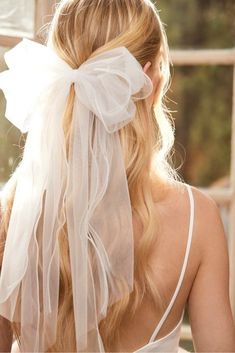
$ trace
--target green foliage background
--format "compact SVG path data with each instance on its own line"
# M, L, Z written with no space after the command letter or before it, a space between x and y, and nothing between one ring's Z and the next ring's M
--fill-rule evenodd
M176 126L176 156L175 161L177 168L183 162L180 173L186 181L197 185L206 186L223 178L223 184L227 183L230 170L231 136L232 92L233 68L223 66L201 66L199 67L174 67L172 71L172 84L167 96L173 101L168 105L170 109L178 112L173 114ZM185 49L231 48L235 46L235 0L160 0L155 2L166 29L170 48Z

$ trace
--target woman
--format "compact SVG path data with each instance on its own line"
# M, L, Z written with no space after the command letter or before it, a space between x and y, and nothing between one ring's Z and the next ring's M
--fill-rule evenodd
M132 0L118 1L64 0L58 7L49 32L48 46L75 71L90 58L96 58L98 54L110 53L114 48L125 47L137 60L143 71L151 80L152 87L146 77L142 94L136 101L136 116L118 130L121 143L131 204L134 241L134 278L132 290L124 291L125 295L115 299L110 299L106 315L99 316L99 332L102 342L94 349L93 336L100 338L92 329L85 351L102 351L102 347L108 352L179 352L180 327L186 306L188 311L195 350L199 352L235 352L235 328L229 300L228 254L226 240L218 208L213 200L197 189L181 182L175 171L168 162L174 139L173 127L163 103L163 98L169 79L168 48L163 26L156 10L150 0ZM57 212L60 221L56 228L59 232L60 264L58 316L45 316L45 302L41 302L39 320L44 317L45 322L40 324L38 347L47 347L47 352L64 352L79 351L78 346L83 338L77 327L83 313L77 314L73 307L78 304L74 295L74 278L70 266L80 248L71 246L69 219L70 208L60 214L60 207L65 206L59 199ZM18 185L22 167L18 168L5 187L2 199L1 244L0 260L2 264L7 237L14 233L15 219L19 220L23 243L25 230L20 221L27 227L27 220L35 219L35 242L40 250L46 251L40 242L47 234L42 227L41 217L44 206L44 217L53 217L41 192L42 208L37 219L30 216L34 193L38 188L40 177L45 181L47 193L54 189L54 181L61 170L53 167L60 158L55 139L51 143L53 129L49 127L44 133L48 137L43 142L48 145L45 153L41 143L37 150L43 152L45 169L38 168L34 178L29 176L31 169L25 175L30 184L25 186L25 196ZM4 337L0 342L1 351L11 351L12 332L18 340L20 351L25 351L35 339L31 333L37 324L32 321L27 327L27 314L33 319L34 298L25 290L17 302L11 290L4 298L17 305L14 311L2 302L1 333ZM83 96L73 79L63 120L63 128L68 166L70 166L71 135L75 136L76 98ZM117 188L97 219L103 219L108 224L113 203L119 213L121 188ZM67 199L75 197L74 189L65 188L62 172L60 190ZM30 258L28 265L36 264L32 246L27 254L19 242L19 253ZM19 213L20 201L16 202L17 185L21 191L21 200L28 207ZM21 315L25 314L23 326L30 331L20 331L19 308L22 300ZM28 148L22 160L29 160L32 167L31 154L36 153ZM50 346L52 331L56 323L56 341ZM58 96L50 94L50 102L60 104ZM120 250L121 262L131 258L131 251L124 257ZM18 270L12 263L21 259L12 259L9 269ZM28 279L26 287L33 293L33 286ZM31 138L32 147L37 135L36 128ZM114 98L111 91L107 91L107 99ZM88 95L94 93L92 83ZM36 262L40 282L39 262ZM115 261L110 255L109 259L114 266ZM42 155L38 153L37 158L42 162ZM55 61L62 69L62 62ZM77 201L82 204L80 193ZM31 86L26 92L30 96ZM52 158L46 159L47 152ZM27 311L26 296L29 304ZM43 291L43 298L48 298ZM56 95L61 96L58 89ZM9 279L5 270L5 278ZM93 330L93 323L89 322ZM137 74L132 76L133 81Z

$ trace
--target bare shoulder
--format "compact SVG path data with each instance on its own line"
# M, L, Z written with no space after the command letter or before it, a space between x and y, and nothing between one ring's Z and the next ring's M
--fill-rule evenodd
M204 191L203 190L196 187L190 185L194 198L195 202L195 208L197 208L198 215L200 216L200 220L203 222L208 216L214 218L218 218L218 217L220 213L219 208L217 204L213 198ZM207 211L206 213L205 215L205 211Z
M208 261L216 257L225 263L228 263L228 256L227 241L220 213L220 209L214 199L203 190L180 181L173 181L164 185L161 190L161 197L159 196L157 204L158 209L162 208L169 228L175 229L176 224L183 228L188 227L188 219L189 197L187 189L187 185L191 189L194 205L194 214L193 231L191 257L191 261L195 265L194 268L198 268L202 262ZM157 187L155 192L157 195Z
M186 187L189 186L192 192L194 201L195 209L195 213L197 213L197 220L201 225L205 225L205 220L208 220L208 217L217 218L217 221L220 212L218 206L212 197L203 190L189 184L179 181L174 181L171 183L164 187L164 193L169 199L182 201L181 197L188 198L187 191Z
M204 240L209 230L211 231L216 228L221 228L221 222L220 211L218 206L212 197L208 195L205 191L196 187L185 183L180 181L172 181L162 184L161 191L156 186L155 190L154 198L158 204L162 204L167 207L168 207L167 212L171 209L174 214L180 215L180 213L186 215L188 208L188 198L187 185L191 189L194 202L194 232L200 233Z
M196 351L216 351L221 352L223 351L234 352L235 346L235 329L229 297L229 257L227 240L219 208L215 201L203 191L195 187L191 186L194 199L195 207L194 237L197 239L197 243L200 248L200 264L188 298L188 310L194 344Z
M216 255L216 247L218 251L218 256L221 255L222 249L224 249L224 256L226 256L227 249L227 243L223 224L220 213L220 210L215 200L204 191L200 189L193 186L190 186L193 194L195 210L194 211L194 231L199 243L200 243L202 254L201 252L203 258L207 255L208 251L212 251L211 247L213 244L214 248L213 250Z
M203 190L191 185L187 185L191 188L194 204L194 212L193 235L193 244L192 246L195 254L197 254L197 261L198 265L209 256L216 256L220 257L223 256L227 259L227 243L219 208L214 199ZM188 193L186 188L187 184L176 180L168 189L168 198L171 199L173 204L181 206L174 212L186 213L188 208Z
M188 198L186 187L188 185L191 189L194 202L194 230L202 234L204 241L206 237L210 237L208 231L213 231L217 230L221 231L222 223L220 215L220 210L217 204L213 198L203 190L191 185L179 181L175 181L169 189L169 194L172 199L182 201L182 197L186 199ZM185 203L184 203L183 207L189 206Z
M195 263L199 264L201 261L203 256L205 256L207 251L211 251L211 243L217 244L218 247L225 247L226 243L226 239L220 214L220 210L217 204L211 196L207 194L204 190L180 181L174 181L165 184L162 188L161 197L158 198L158 205L162 206L166 210L167 220L168 224L172 224L173 229L176 225L180 223L182 227L188 227L188 220L189 198L187 186L191 189L194 205L194 215L192 249L193 254L195 258ZM157 187L155 192L157 195Z

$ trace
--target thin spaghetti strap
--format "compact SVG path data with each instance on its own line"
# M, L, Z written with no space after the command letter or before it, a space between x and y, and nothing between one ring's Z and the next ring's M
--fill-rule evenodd
M190 249L192 238L193 231L194 215L194 201L193 194L191 188L188 184L185 184L187 188L189 196L190 204L190 219L189 224L188 237L184 260L183 264L178 283L177 284L175 291L167 308L164 314L155 329L148 343L153 342L159 331L170 311L173 305L178 293L182 283L184 276L188 260Z

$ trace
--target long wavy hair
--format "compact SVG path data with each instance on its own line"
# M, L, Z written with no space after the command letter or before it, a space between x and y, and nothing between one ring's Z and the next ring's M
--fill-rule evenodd
M123 320L132 317L140 305L145 294L151 297L157 310L161 310L163 306L163 301L158 290L158 283L155 283L148 261L150 252L156 239L157 223L155 210L153 189L157 195L157 190L162 191L164 185L175 182L179 177L171 162L174 140L174 123L164 103L165 94L168 88L170 78L168 45L164 28L155 5L149 0L63 0L58 4L48 32L47 41L51 43L59 56L73 68L77 68L89 58L118 46L125 46L135 57L143 68L146 62L151 61L153 69L157 59L161 54L165 84L155 98L152 108L148 109L146 100L136 101L137 111L135 119L119 131L125 164L132 207L134 216L141 225L142 233L141 239L135 247L135 259L134 290L120 301L109 307L108 314L99 324L100 331L106 351L114 351L119 348L120 338L120 330ZM70 351L76 351L71 275L69 259L69 253L66 222L59 237L60 255L60 289L57 331L57 340L54 346L50 348L49 352ZM13 173L5 186L1 203L0 248L0 265L1 265L17 180L17 174ZM67 148L70 135L72 112L75 94L72 85L64 117L63 125ZM12 322L12 330L20 345L20 324Z

